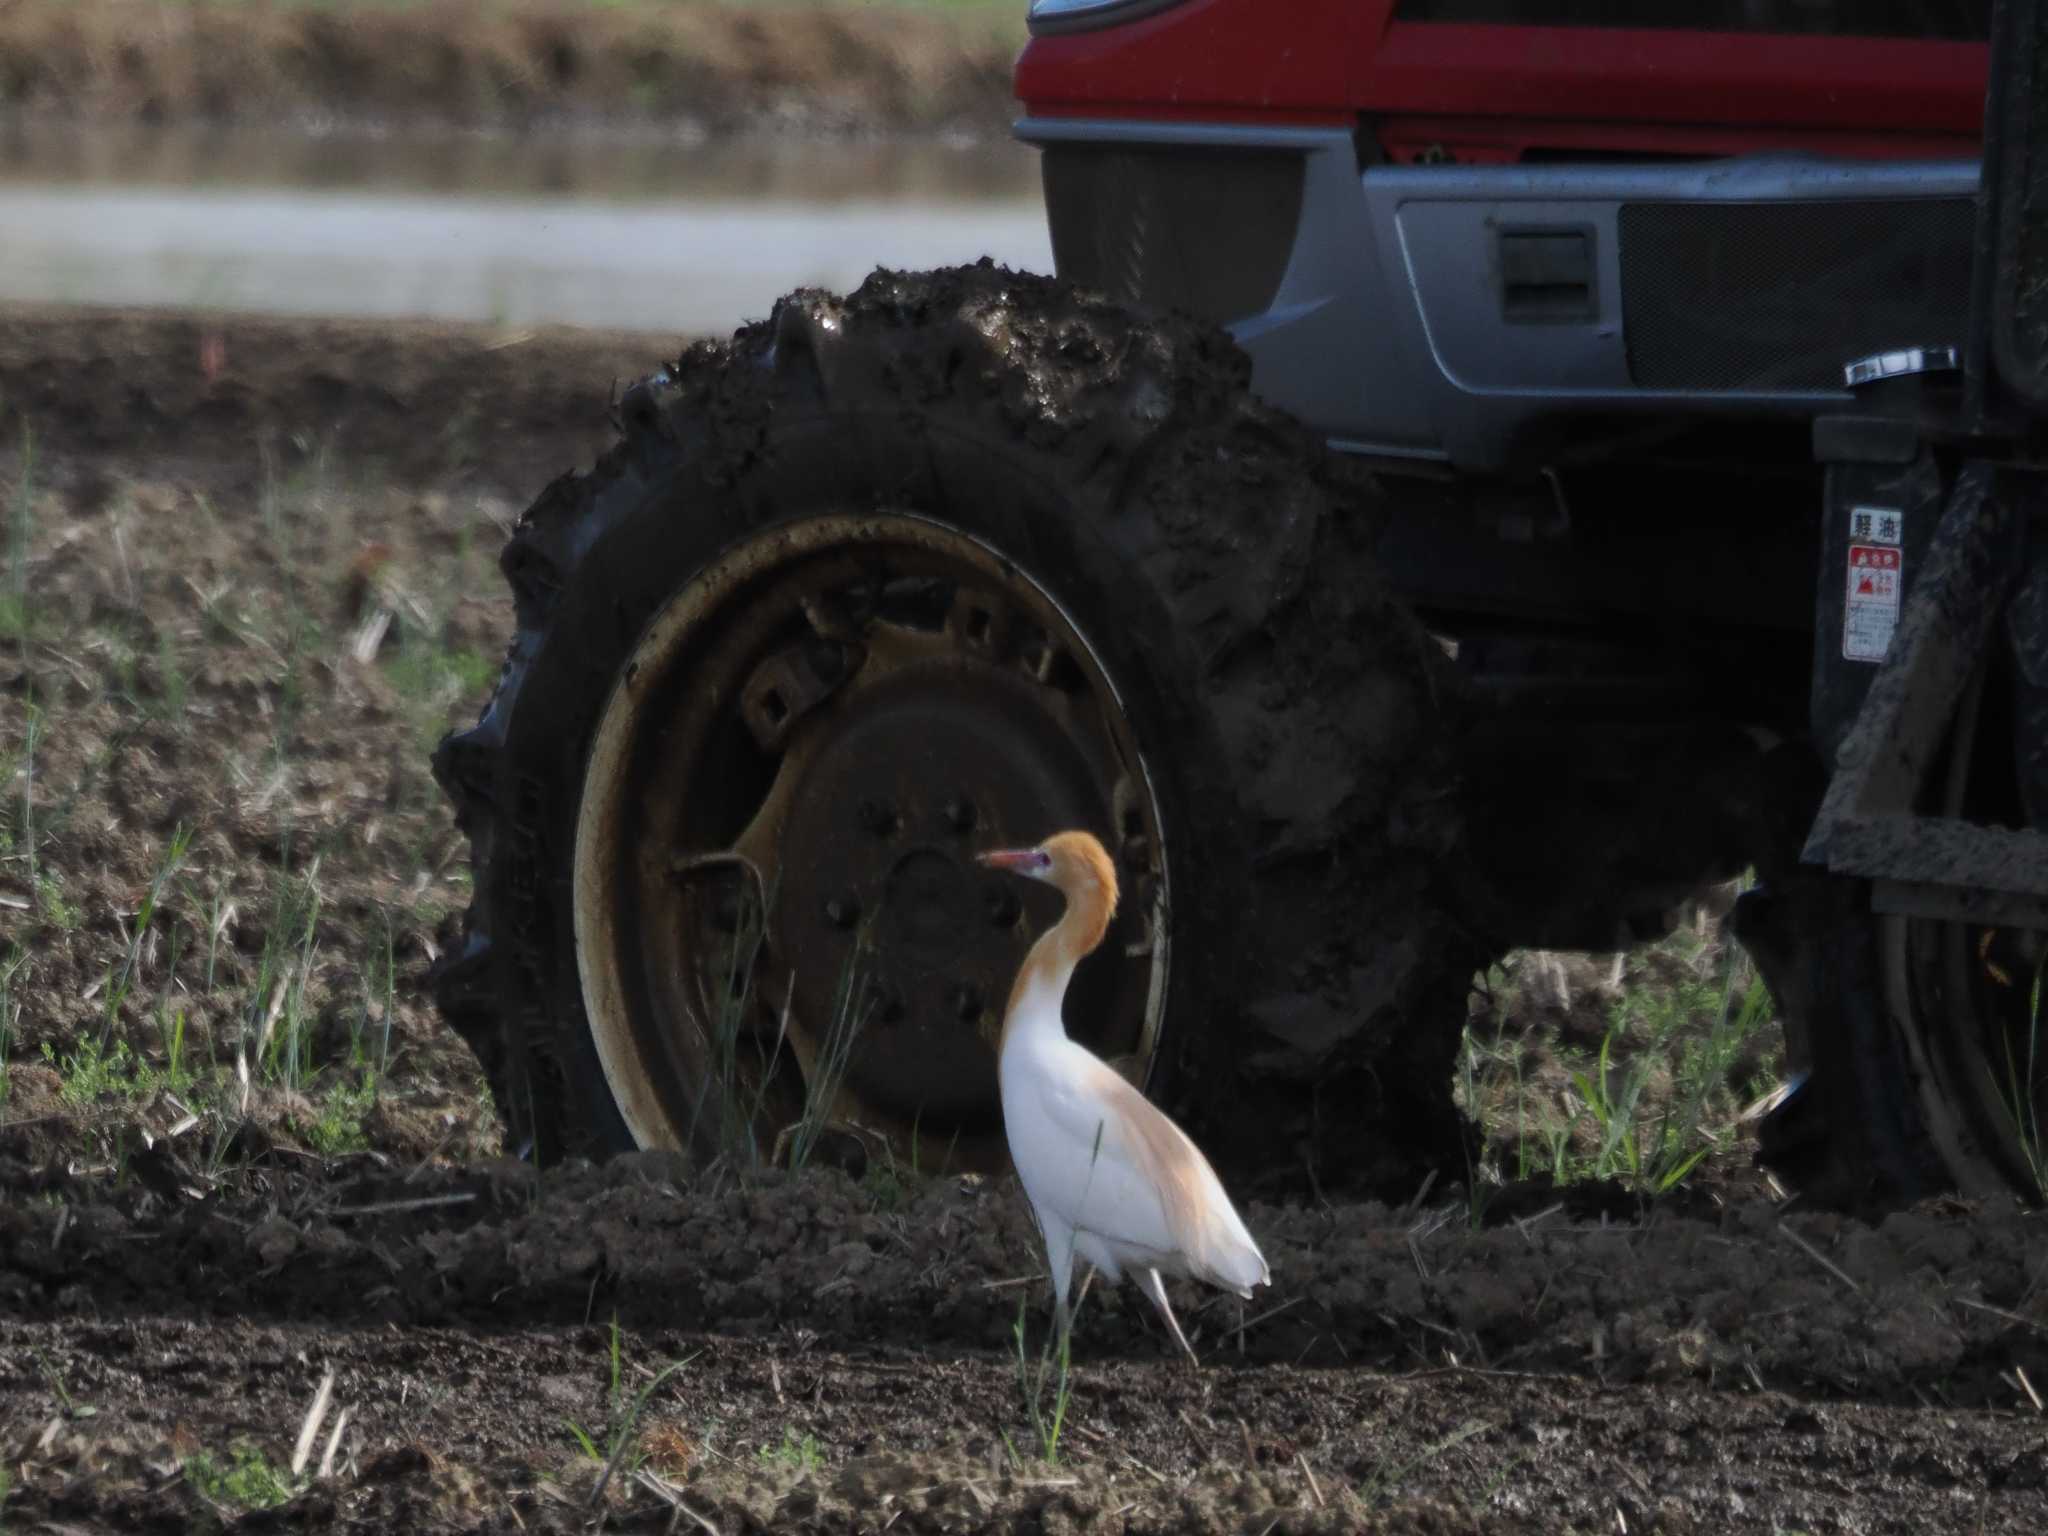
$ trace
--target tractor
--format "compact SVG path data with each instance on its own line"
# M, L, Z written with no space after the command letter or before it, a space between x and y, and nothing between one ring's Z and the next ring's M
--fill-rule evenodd
M1057 898L977 868L975 851L1086 826L1113 850L1127 895L1109 940L1068 999L1071 1028L1186 1124L1235 1188L1410 1194L1433 1170L1463 1178L1474 1148L1451 1087L1474 972L1515 946L1611 950L1661 935L1705 884L1755 873L1730 918L1784 1017L1789 1089L1758 1127L1759 1159L1811 1202L1883 1206L1950 1189L2041 1197L2048 1069L2040 1000L2048 890L2048 532L2038 454L2048 386L2048 67L2048 17L2026 0L1032 0L1015 133L1039 150L1057 278L979 267L875 275L849 296L804 291L620 393L613 449L543 490L502 554L517 628L492 702L434 758L474 852L474 903L433 977L443 1012L475 1048L517 1151L544 1161L648 1147L775 1154L804 1126L930 1169L1003 1164L993 1045L1011 976Z

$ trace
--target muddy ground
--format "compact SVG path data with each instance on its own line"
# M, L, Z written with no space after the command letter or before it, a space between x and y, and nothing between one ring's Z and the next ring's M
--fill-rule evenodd
M741 130L855 134L906 132L1001 133L1012 108L1008 72L1023 37L1023 7L992 0L818 4L795 0L670 3L647 0L411 0L407 3L274 4L200 0L13 0L0 8L0 113L18 117L111 123L283 123L322 130L351 127L570 131L630 129L683 138Z
M1132 1294L1088 1297L1055 1458L1034 1425L1011 1330L1046 1324L1029 1219L1008 1181L922 1180L906 1169L759 1175L651 1156L536 1173L506 1156L472 1062L426 1006L423 974L466 898L465 852L425 768L427 746L487 690L509 621L492 561L512 518L549 478L602 448L612 389L663 360L660 338L14 311L0 318L0 500L8 531L0 662L0 1525L9 1530L742 1530L2041 1531L2048 1516L2048 1224L2002 1206L1931 1205L1873 1225L1781 1209L1732 1147L1677 1195L1654 1205L1613 1185L1423 1189L1413 1204L1249 1208L1276 1277L1252 1304L1182 1295L1204 1368L1187 1372ZM1600 1034L1530 970L1519 1029ZM295 1473L300 1430L330 1373L334 1382Z
M579 1529L597 1469L568 1422L606 1445L610 1319L619 1319L627 1397L652 1384L639 1426L653 1483L627 1481L607 1508L623 1528L670 1528L674 1499L722 1529L1555 1530L2030 1530L2048 1513L2048 1432L2011 1377L2048 1378L2048 1240L2037 1223L1951 1209L1911 1213L1874 1229L1778 1217L1761 1204L1613 1225L1569 1206L1475 1232L1458 1209L1251 1210L1277 1279L1250 1309L1188 1302L1209 1362L1198 1374L1175 1363L1132 1296L1091 1299L1077 1337L1073 1392L1057 1465L1044 1464L1007 1347L1022 1301L1038 1301L1029 1218L1006 1185L954 1181L886 1195L831 1174L744 1181L640 1157L539 1180L515 1164L413 1177L400 1170L269 1168L228 1199L95 1191L27 1178L6 1213L4 1409L21 1515L61 1520L200 1519L209 1511L189 1459L247 1442L280 1466L325 1373L352 1423L331 1473L251 1528Z

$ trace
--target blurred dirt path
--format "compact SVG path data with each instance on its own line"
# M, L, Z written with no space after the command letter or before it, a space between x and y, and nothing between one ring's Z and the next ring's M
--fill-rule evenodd
M524 504L558 473L589 461L611 441L609 409L618 392L671 360L685 340L637 333L400 322L356 322L114 309L11 307L0 313L0 452L18 449L24 429L32 432L47 471L122 468L127 474L176 472L219 486L245 484L266 441L288 460L317 448L371 477L414 486L441 486L467 474Z

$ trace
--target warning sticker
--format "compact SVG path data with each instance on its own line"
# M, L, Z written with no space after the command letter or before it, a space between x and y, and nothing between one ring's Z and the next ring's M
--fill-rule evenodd
M1898 547L1851 543L1847 554L1847 594L1843 630L1843 656L1850 660L1876 662L1883 659L1897 625L1901 604L1902 556Z
M1849 514L1849 539L1852 544L1883 544L1897 546L1902 542L1902 515L1897 509L1867 506L1851 507Z

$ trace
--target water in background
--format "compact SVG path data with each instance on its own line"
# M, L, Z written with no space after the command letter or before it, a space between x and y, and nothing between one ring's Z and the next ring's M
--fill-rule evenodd
M648 137L314 134L187 129L146 131L127 126L104 130L16 129L0 134L0 302L218 308L353 317L400 317L718 333L765 314L775 298L795 286L854 287L874 266L933 267L989 256L1015 268L1051 270L1034 151L1011 142L825 142L783 138L695 143Z

